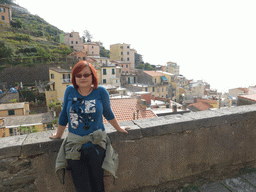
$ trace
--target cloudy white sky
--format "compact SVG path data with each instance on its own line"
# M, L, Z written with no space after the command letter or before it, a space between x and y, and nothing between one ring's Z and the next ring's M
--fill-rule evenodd
M27 8L32 14L36 14L51 24L66 32L77 31L82 35L82 31L87 28L93 36L93 40L103 42L104 48L109 49L110 44L121 43L127 43L139 53L143 55L144 61L153 64L165 65L169 61L176 62L180 67L180 73L190 79L199 80L204 80L210 84L212 88L222 91L227 91L227 89L238 87L247 87L252 85L256 85L255 71L256 57L256 29L255 25L256 13L256 0L217 0L213 1L207 0L131 0L127 1L119 0L95 0L91 1L77 0L70 1L64 0L46 0L42 1L30 0L16 0L15 2L21 6Z

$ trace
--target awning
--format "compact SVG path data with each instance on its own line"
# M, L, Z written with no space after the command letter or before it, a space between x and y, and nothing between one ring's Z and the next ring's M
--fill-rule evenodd
M56 82L52 82L52 81L47 84L50 85L51 85L55 83Z
M165 76L161 76L161 79L164 81L168 81L168 80Z

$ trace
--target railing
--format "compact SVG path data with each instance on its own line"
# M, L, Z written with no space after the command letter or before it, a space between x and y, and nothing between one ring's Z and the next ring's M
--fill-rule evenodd
M71 79L64 79L63 78L62 83L71 83Z

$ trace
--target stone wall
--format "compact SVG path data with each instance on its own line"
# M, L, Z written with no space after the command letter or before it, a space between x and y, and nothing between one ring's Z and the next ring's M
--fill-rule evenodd
M173 115L149 119L126 122L121 122L120 125L127 125L131 127L128 135L116 132L108 123L105 127L108 134L112 141L114 147L119 154L120 160L119 168L117 173L118 179L114 180L107 172L105 178L106 191L111 192L132 191L147 191L161 187L165 191L177 189L183 185L185 181L196 179L211 179L212 176L220 177L227 174L233 170L237 170L249 166L255 166L256 154L256 105L249 105L230 108L225 108L217 110ZM58 150L61 144L62 140L50 140L49 137L52 131L47 132L37 133L26 135L9 137L0 139L0 191L37 191L41 192L52 191L58 192L63 191L74 191L74 187L72 181L69 170L66 172L65 185L61 186L56 180L54 172L54 165Z

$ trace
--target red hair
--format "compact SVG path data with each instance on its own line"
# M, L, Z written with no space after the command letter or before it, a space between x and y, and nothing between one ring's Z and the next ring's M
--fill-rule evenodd
M73 67L72 72L72 83L75 88L78 89L78 84L77 86L75 78L76 74L77 74L82 71L84 67L88 66L90 69L92 73L92 84L94 85L94 89L97 89L98 87L98 80L96 71L92 64L86 61L80 61Z

